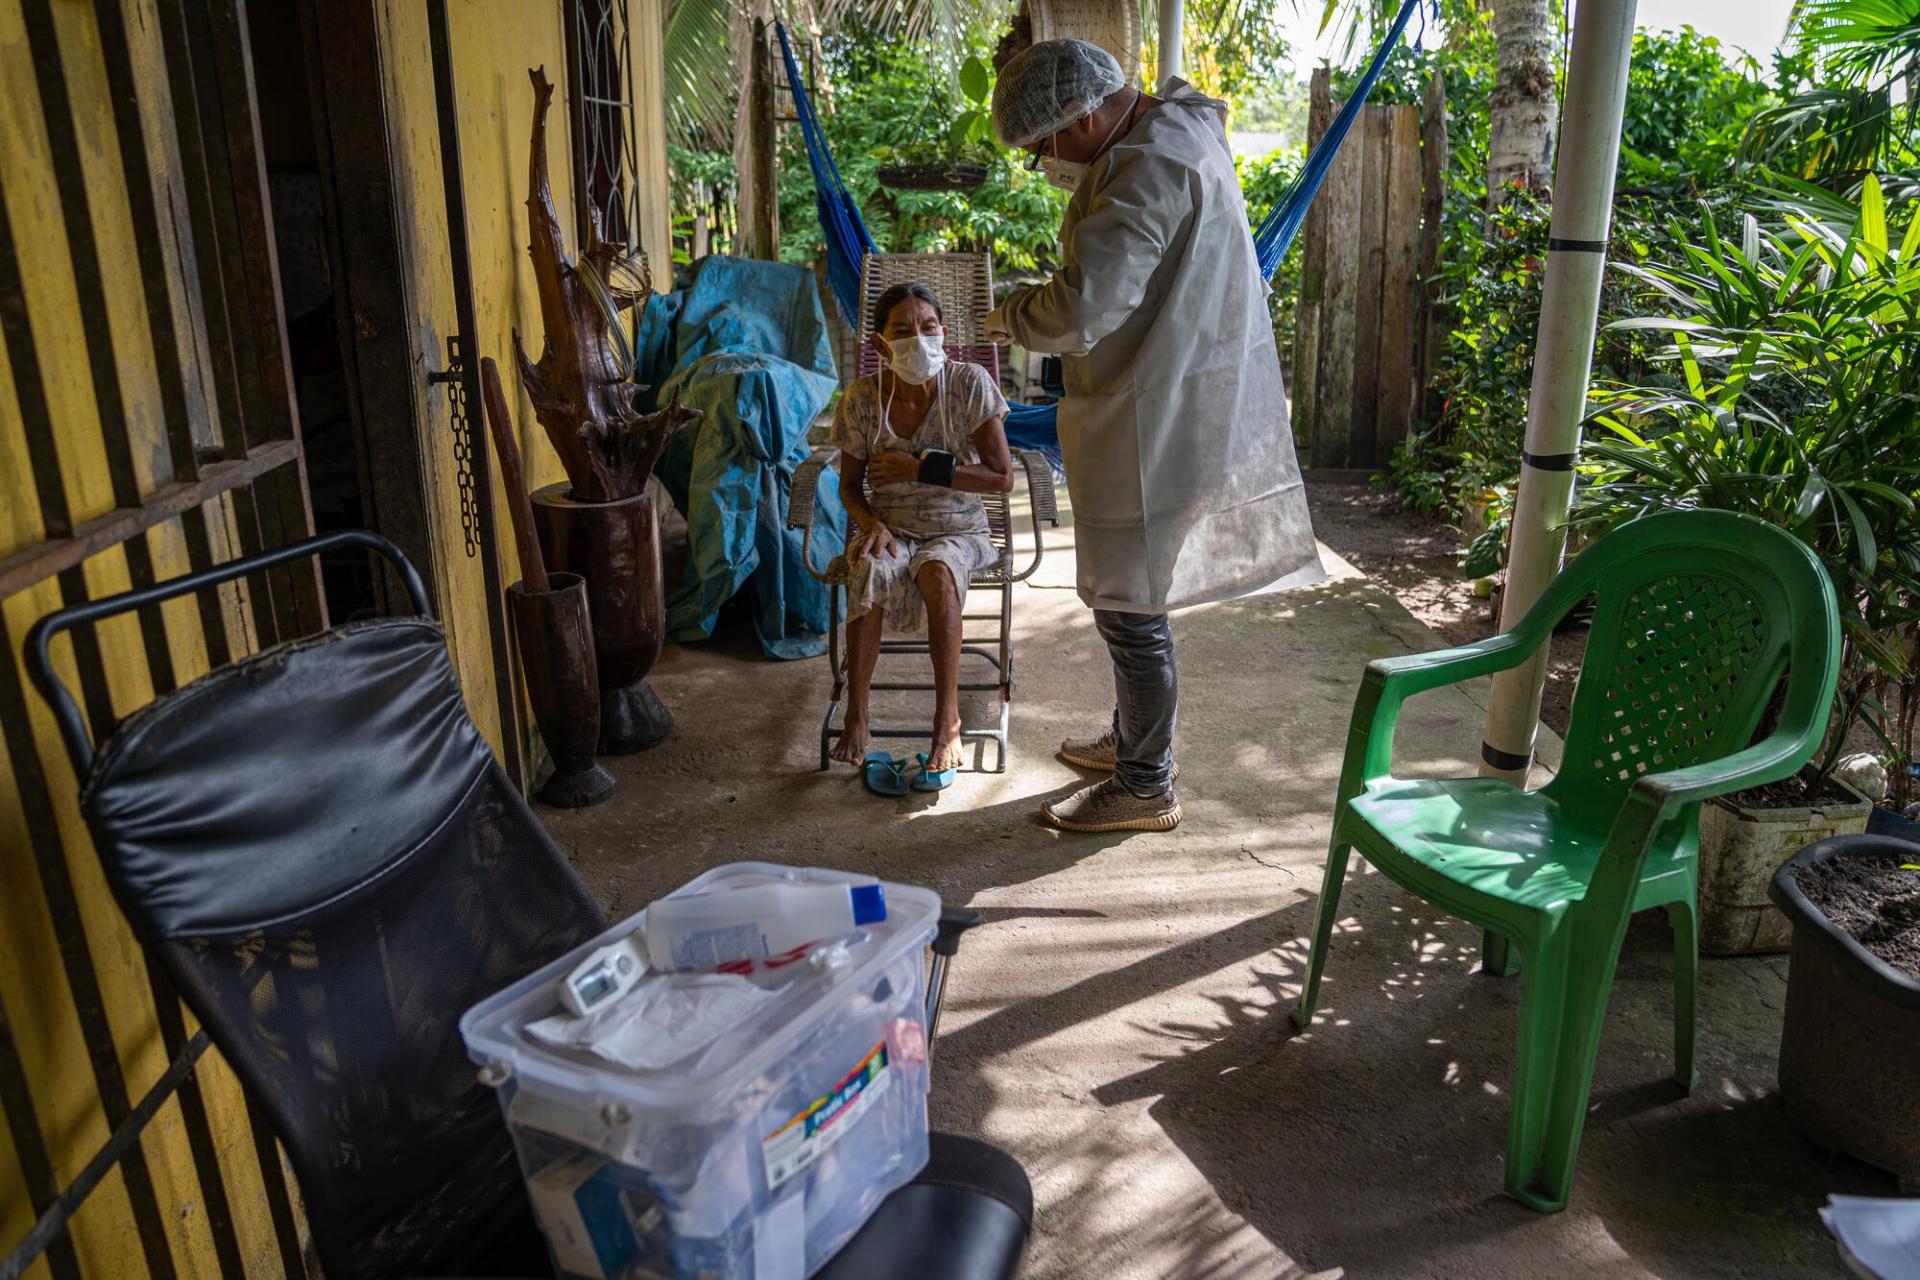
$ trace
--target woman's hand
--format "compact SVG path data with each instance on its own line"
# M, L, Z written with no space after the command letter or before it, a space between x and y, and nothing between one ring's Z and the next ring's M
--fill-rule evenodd
M891 552L895 545L895 539L890 529L883 523L876 521L857 533L849 551L849 563L856 563L870 554L883 555Z
M911 453L901 450L885 450L877 453L869 459L867 474L869 483L877 488L889 485L916 481L919 474L919 460Z

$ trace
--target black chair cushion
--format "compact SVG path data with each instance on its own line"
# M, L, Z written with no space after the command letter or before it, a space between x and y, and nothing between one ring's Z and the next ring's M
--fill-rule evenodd
M394 866L457 807L492 761L491 751L468 719L439 626L423 619L393 619L349 626L271 649L209 674L131 715L100 753L82 801L110 881L136 932L146 939L227 934L274 924L343 897Z
M1032 1221L1032 1187L1022 1167L1005 1151L975 1139L936 1132L930 1135L930 1161L918 1178L889 1197L861 1231L816 1275L815 1280L869 1280L873 1277L905 1277L914 1280L1009 1280L1017 1271Z
M864 1227L812 1280L1013 1280L1031 1227L1033 1193L1023 1168L1006 1152L979 1140L935 1132L931 1134L929 1163L916 1179L887 1198ZM544 1252L532 1266L525 1262L530 1250L544 1248L538 1239L521 1239L514 1245L498 1240L489 1265L462 1270L456 1280L517 1276L524 1280L548 1274ZM530 1216L516 1221L516 1231L537 1232Z

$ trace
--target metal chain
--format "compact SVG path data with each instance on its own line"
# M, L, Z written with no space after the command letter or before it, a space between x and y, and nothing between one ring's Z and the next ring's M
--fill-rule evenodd
M446 386L462 532L466 554L469 559L477 557L481 547L474 470L474 446L472 426L467 403L464 360L461 336L452 334L447 340L447 366L443 371L429 375L429 381Z

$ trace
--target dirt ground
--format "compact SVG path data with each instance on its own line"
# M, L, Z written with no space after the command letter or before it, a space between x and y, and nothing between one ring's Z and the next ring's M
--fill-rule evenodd
M945 792L887 801L865 793L852 770L817 768L828 677L822 661L771 662L739 634L668 648L650 680L677 720L673 738L655 751L608 761L619 787L603 806L541 817L614 919L716 865L749 859L837 868L921 884L985 914L955 965L938 1038L930 1112L936 1126L999 1143L1029 1170L1038 1206L1025 1280L1489 1280L1844 1275L1816 1213L1828 1192L1893 1194L1892 1178L1821 1151L1792 1131L1774 1085L1787 962L1777 955L1702 964L1698 1084L1689 1095L1673 1084L1673 940L1659 912L1634 920L1616 974L1572 1201L1565 1213L1536 1215L1501 1191L1509 1093L1523 979L1507 982L1478 973L1479 930L1440 914L1356 858L1345 880L1319 1009L1307 1030L1289 1022L1324 884L1329 819L1359 676L1371 658L1429 649L1485 631L1464 584L1448 584L1450 538L1365 494L1321 487L1314 495L1330 578L1314 588L1184 611L1174 620L1180 660L1179 792L1187 817L1176 832L1070 837L1041 825L1037 805L1088 780L1053 757L1060 739L1098 727L1112 707L1111 668L1073 587L1072 512L1051 532L1041 573L1015 591L1017 687L1005 773L982 758ZM1401 710L1394 760L1400 776L1462 776L1474 772L1487 698L1483 680L1415 697ZM926 724L924 696L900 694L875 708L884 721ZM1558 738L1541 734L1544 761L1557 761ZM918 674L925 659L901 657L898 671Z
M1462 578L1456 566L1460 540L1457 529L1409 510L1388 494L1360 484L1319 483L1307 486L1315 534L1375 582L1393 594L1399 603L1449 644L1466 644L1497 633L1499 598L1476 599L1471 582ZM1586 636L1585 629L1575 628L1554 636L1542 704L1542 722L1559 734L1564 734Z

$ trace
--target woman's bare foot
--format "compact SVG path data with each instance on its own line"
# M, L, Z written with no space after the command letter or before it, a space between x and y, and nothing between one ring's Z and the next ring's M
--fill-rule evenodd
M928 766L929 771L936 772L959 768L964 762L960 725L957 720L949 726L936 730L932 740Z
M869 732L866 717L862 715L858 717L849 714L844 724L842 732L829 753L832 760L858 766L862 763L870 745Z

